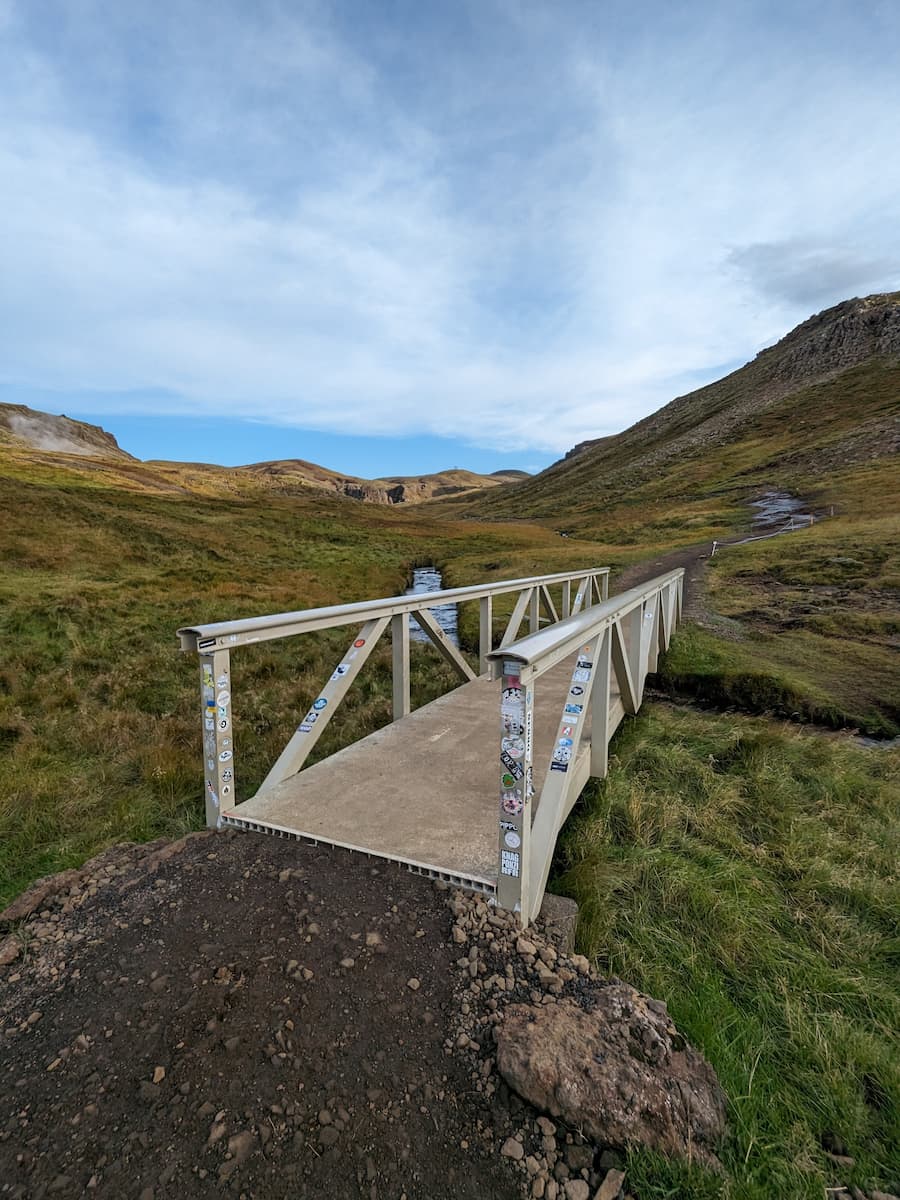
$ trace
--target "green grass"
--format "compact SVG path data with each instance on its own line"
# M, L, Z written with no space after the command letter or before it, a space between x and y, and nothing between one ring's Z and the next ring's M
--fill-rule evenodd
M900 734L900 679L896 659L900 621L900 520L894 515L876 518L841 517L790 535L722 550L708 563L707 602L714 615L700 627L686 626L679 632L660 672L658 684L671 694L694 697L719 707L734 707L839 728L852 726L876 737Z
M853 749L845 741L804 734L763 719L717 716L656 706L624 728L614 743L614 765L606 782L590 786L565 831L558 855L560 874L553 887L576 898L582 908L578 940L602 971L618 975L667 1003L679 1029L708 1056L729 1096L729 1130L722 1179L638 1153L631 1157L628 1187L643 1199L666 1196L765 1198L776 1196L821 1200L824 1187L852 1183L895 1191L900 1176L900 1069L895 1040L900 1021L897 854L900 847L900 752ZM857 1165L849 1172L826 1159L820 1139L829 1132L843 1137Z

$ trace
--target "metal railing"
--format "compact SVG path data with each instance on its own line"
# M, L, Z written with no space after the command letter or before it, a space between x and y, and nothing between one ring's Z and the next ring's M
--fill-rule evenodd
M735 541L728 542L716 540L712 542L710 557L714 557L719 549L726 547L731 547L743 545L760 540L764 540L779 536L788 532L793 532L799 529L812 527L816 520L815 514L796 517L792 516L787 524L777 529L761 534L751 535ZM833 516L833 506L831 515Z
M373 600L182 628L177 631L181 650L199 654L206 818L210 828L222 825L221 808L233 806L236 798L234 712L230 655L235 648L347 625L359 626L354 637L258 790L257 795L299 772L384 632L391 626L393 721L410 713L410 654L409 617L415 618L432 643L465 682L476 678L476 673L430 613L431 608L450 603L479 601L479 657L481 674L487 672L494 639L493 598L518 593L499 643L501 649L512 644L527 613L532 634L540 630L542 609L549 622L563 622L607 598L609 568L589 569ZM558 605L550 591L558 590Z
M500 720L499 860L496 899L499 906L519 913L522 925L529 925L540 909L558 833L588 779L607 775L609 741L625 713L634 714L641 704L647 674L656 670L659 653L667 649L682 607L684 571L679 568L490 653L493 678L502 678ZM536 708L535 683L544 673L576 654L545 780L537 801L533 784Z

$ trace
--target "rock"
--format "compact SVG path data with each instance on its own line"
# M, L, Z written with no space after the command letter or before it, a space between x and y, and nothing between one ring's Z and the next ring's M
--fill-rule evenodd
M539 915L539 919L543 925L547 938L552 941L560 952L567 955L574 949L576 928L578 916L578 905L574 900L547 892L544 896Z
M563 1120L603 1146L639 1145L718 1167L713 1147L725 1130L725 1096L711 1067L698 1052L687 1046L667 1020L647 1007L647 999L626 984L599 985L591 995L591 1013L564 1002L544 1006L512 1005L506 1009L503 1022L495 1028L498 1069L509 1087L538 1108Z
M322 1126L326 1126L333 1123L333 1118L331 1112L327 1109L322 1109L318 1114L318 1123Z
M581 1179L566 1180L564 1194L567 1200L590 1200L590 1189L588 1184Z
M542 1116L537 1118L536 1124L542 1135L550 1137L554 1136L556 1132L556 1125L546 1117Z
M11 923L25 919L41 908L47 899L71 888L81 880L82 872L74 868L38 880L0 913L0 923Z
M537 955L537 946L532 942L524 937L520 936L516 942L516 950L519 955L524 957Z
M342 968L349 969L353 968L355 965L355 960L351 957L345 957L340 961L340 965Z
M10 965L19 955L21 948L21 943L18 938L13 935L9 935L0 942L0 967Z
M227 1144L229 1153L236 1164L243 1162L253 1152L256 1142L256 1134L251 1130L244 1130L230 1137Z
M318 1139L320 1143L325 1146L329 1146L333 1145L339 1140L340 1134L337 1128L333 1125L329 1125L321 1128L319 1132Z
M152 1081L154 1085L158 1085L165 1079L166 1071L163 1066L158 1066L154 1069Z
M410 978L407 982L407 987L413 991L418 991L421 985L419 979L415 978Z
M513 1137L509 1137L504 1143L500 1151L501 1155L512 1159L515 1161L521 1161L524 1157L524 1149L522 1143Z
M616 1200L622 1188L625 1177L625 1172L617 1169L613 1169L608 1171L600 1187L595 1194L594 1200Z
M366 933L365 943L367 947L374 947L382 944L382 936L376 931L371 931Z

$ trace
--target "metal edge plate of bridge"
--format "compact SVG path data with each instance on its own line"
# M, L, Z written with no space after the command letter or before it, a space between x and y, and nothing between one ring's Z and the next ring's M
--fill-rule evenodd
M683 571L675 570L612 598L608 597L608 568L589 569L183 628L177 632L182 650L198 654L207 825L214 828L234 827L332 845L390 860L464 888L481 892L529 924L539 912L559 831L589 778L606 776L609 742L625 715L639 710L647 674L654 671L681 614ZM256 794L236 803L240 721L232 686L231 656L243 646L343 626L351 627L348 645ZM389 632L392 646L393 722L311 766L305 762L381 637ZM410 702L410 620L412 616L459 677L462 685L412 712ZM430 608L468 601L479 603L479 652L477 670L447 637Z

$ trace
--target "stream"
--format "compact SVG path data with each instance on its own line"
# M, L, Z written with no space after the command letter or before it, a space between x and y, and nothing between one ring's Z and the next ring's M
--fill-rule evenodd
M443 589L442 575L438 569L432 566L414 568L411 586L406 590L405 595L416 595L437 592ZM457 606L454 602L429 608L431 613L452 644L459 647ZM426 642L430 640L416 620L410 618L410 637L413 641Z
M759 499L751 502L751 508L756 510L752 519L755 533L760 530L765 531L788 524L792 516L806 522L811 515L805 511L803 501L786 493L769 490Z

